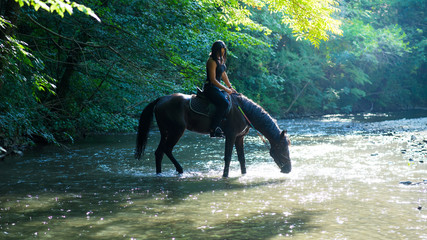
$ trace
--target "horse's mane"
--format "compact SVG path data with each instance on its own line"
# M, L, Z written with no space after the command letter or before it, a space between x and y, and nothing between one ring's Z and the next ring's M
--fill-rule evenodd
M259 131L266 137L269 139L277 139L280 135L280 129L278 125L276 120L268 114L268 112L264 110L261 106L256 103L242 94L232 94L238 104L242 109L244 113L249 119L255 128Z

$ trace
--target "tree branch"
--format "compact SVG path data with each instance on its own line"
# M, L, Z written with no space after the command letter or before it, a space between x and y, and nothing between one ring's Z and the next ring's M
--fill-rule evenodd
M293 101L285 112L286 115L290 110L297 100L301 95L305 89L309 84L311 82L307 81L305 85L302 89L294 99Z
M133 67L143 72L145 72L146 69L134 64L134 62L125 57L118 51L111 46L109 45L101 45L91 44L79 41L75 39L67 37L55 32L39 23L34 19L32 17L27 15L28 18L35 24L44 30L56 36L75 43L79 46L79 48L85 47L100 48L105 48L111 51L121 58L122 60L126 62Z

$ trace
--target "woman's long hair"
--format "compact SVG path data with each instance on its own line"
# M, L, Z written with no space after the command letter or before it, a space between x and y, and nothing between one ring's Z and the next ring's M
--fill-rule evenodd
M227 58L227 48L224 42L220 40L217 40L217 41L213 43L211 50L210 57L211 57L215 60L218 60L218 57L222 63L225 63ZM224 48L225 50L224 58L221 54L221 49Z

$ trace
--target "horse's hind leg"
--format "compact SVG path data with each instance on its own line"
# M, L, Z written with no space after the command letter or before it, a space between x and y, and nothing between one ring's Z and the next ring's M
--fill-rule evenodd
M163 149L164 152L175 166L177 172L181 174L183 173L183 168L175 158L172 153L172 151L174 147L179 140L183 134L185 130L185 128L179 128L177 127L176 129L168 131L168 136Z

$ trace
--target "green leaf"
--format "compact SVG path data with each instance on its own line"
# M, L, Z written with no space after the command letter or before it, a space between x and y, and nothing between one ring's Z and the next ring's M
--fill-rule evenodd
M52 13L57 10L58 5L56 4L51 4L49 10L51 13Z
M350 90L351 94L355 95L356 97L360 99L361 98L366 96L366 92L360 89L356 88L353 88Z
M71 15L72 15L73 11L73 9L71 5L67 4L64 5L66 11Z
M21 59L25 62L24 63L31 67L33 67L33 65L31 61L28 57L24 57Z
M24 0L15 0L19 2L20 7L23 7L25 3L24 4Z
M49 11L49 6L45 3L41 1L38 2L38 3L42 9L47 10L45 11Z

